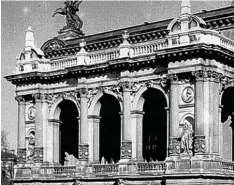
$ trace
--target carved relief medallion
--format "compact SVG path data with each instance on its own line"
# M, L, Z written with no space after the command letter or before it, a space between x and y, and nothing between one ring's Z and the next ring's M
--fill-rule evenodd
M28 112L28 118L31 120L35 119L36 114L36 110L34 106L30 106L32 107L29 107Z
M184 88L184 89L181 96L182 100L186 103L189 103L193 101L194 99L194 91L192 87L188 87Z

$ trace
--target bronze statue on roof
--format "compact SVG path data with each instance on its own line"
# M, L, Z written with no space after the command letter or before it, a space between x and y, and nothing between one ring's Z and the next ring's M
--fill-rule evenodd
M51 16L53 17L57 14L65 15L66 17L66 23L67 25L62 30L71 29L78 32L82 32L81 29L83 25L83 22L77 14L76 14L79 10L79 6L82 1L82 0L80 1L65 1L64 4L65 5L64 8L59 8L55 10L53 15Z

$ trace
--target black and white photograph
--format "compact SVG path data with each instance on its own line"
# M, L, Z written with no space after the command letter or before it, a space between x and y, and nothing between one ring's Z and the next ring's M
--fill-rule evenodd
M1 1L1 185L215 185L234 185L234 0L229 0L140 0L136 1L118 0L95 1L85 0L31 1Z

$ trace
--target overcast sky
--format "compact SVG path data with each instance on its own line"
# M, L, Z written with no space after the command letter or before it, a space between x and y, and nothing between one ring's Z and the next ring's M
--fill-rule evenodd
M12 74L16 63L16 58L24 48L25 31L29 25L34 31L35 42L38 47L41 47L44 42L56 36L58 31L65 25L65 17L59 15L53 18L52 19L52 14L55 9L63 6L63 1L38 1L34 2L30 1L1 1L1 78L1 90L2 94L1 98L1 117L1 127L8 133L8 141L11 149L16 149L17 129L17 103L14 99L14 87L2 77L4 76ZM87 35L141 24L146 21L153 22L160 20L179 16L181 1L94 1L83 1L80 6L80 10L79 14L84 23L82 30ZM204 9L210 10L231 5L231 0L227 1L220 1L192 1L192 13L199 12Z

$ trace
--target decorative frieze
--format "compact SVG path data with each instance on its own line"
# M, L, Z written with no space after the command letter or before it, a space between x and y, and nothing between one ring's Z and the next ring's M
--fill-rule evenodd
M35 147L34 150L34 162L37 163L42 163L43 161L43 147Z
M88 160L89 154L89 145L87 144L80 144L79 147L79 151L78 156L79 154L79 160L86 161Z
M121 159L130 159L132 156L132 142L130 141L123 141L121 147Z
M25 148L21 149L18 148L17 151L17 163L22 164L26 162L26 149Z
M178 139L179 138L172 138L172 136L169 140L169 155L171 156L175 156L180 154L180 143Z
M194 147L194 153L197 154L204 154L205 152L205 145L206 147L205 142L205 136L195 136Z

